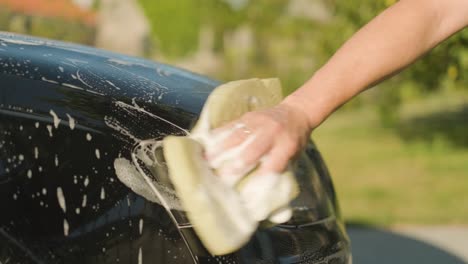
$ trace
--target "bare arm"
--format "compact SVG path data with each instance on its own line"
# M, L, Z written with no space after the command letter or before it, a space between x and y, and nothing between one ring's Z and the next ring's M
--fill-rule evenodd
M220 170L225 172L242 171L247 166L255 164L261 159L261 172L280 172L286 167L288 160L296 154L305 143L311 131L321 123L336 109L354 96L374 84L399 71L447 38L468 25L468 0L401 0L380 14L349 39L320 70L315 73L306 83L277 106L271 109L248 113L235 122L242 122L259 140L254 141L240 156L241 162L226 165ZM247 136L241 132L235 133L208 156L210 160L223 151L242 142ZM217 131L228 128L231 124ZM244 168L237 164L245 164Z
M285 101L299 104L304 107L312 127L316 127L320 123L338 107L373 84L377 83L408 65L425 53L447 38L468 25L468 0L402 0L383 12L360 30L342 46L328 62L308 81Z

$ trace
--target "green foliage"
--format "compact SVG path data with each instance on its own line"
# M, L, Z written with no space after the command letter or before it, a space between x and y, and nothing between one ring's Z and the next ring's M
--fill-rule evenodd
M468 31L464 30L437 47L421 59L397 76L383 83L375 96L368 99L371 104L377 102L382 123L386 126L393 126L398 120L398 106L406 99L414 99L414 95L418 97L427 95L434 91L441 89L468 89L468 78L466 74L468 67L468 53L466 49L468 45ZM362 26L395 1L389 0L378 0L374 1L358 0L354 1L340 0L330 1L334 7L335 16L332 22L325 26L324 34L319 39L320 43L317 55L323 63L338 49L340 45ZM411 94L412 96L401 96Z
M196 50L198 42L198 35L200 30L201 18L200 14L201 8L198 1L188 0L167 1L165 0L139 0L150 22L155 42L159 50L168 56L181 56L186 55Z
M330 58L333 54L351 35L386 8L397 0L377 0L373 1L363 0L320 0L329 9L330 19L323 21L317 19L292 16L287 12L289 3L293 0L262 0L248 1L245 7L235 11L225 0L180 0L176 1L164 0L139 0L150 20L159 53L176 60L197 51L201 28L206 26L214 31L213 51L223 62L224 67L220 67L213 77L229 80L255 76L262 77L277 76L282 79L287 92L291 92L304 82L322 65ZM385 82L374 92L359 98L359 102L350 105L376 104L380 107L379 111L383 124L390 126L397 121L398 106L401 102L423 96L439 89L466 89L468 82L466 74L468 66L468 31L464 30L438 47L405 71ZM227 37L246 27L252 31L252 42L248 53L239 52L236 47L227 42Z

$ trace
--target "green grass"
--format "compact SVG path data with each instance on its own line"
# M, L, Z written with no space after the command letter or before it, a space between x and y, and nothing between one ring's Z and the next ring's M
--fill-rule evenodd
M371 107L354 110L341 111L335 114L313 133L313 137L322 153L332 175L345 221L376 225L440 224L468 224L468 145L459 144L468 138L468 111L457 115L463 120L454 120L449 124L442 120L430 120L430 116L441 117L433 112L456 113L460 106L468 102L467 97L453 96L452 102L441 103L439 95L403 106L401 116L404 126L387 129L381 127L375 110ZM441 122L448 132L444 134L439 128L432 136L423 136L418 134L429 134ZM414 116L426 118L426 122L433 126L421 127L421 122L413 122ZM466 133L458 133L458 137L465 137L461 142L448 131L456 129L460 132L460 125ZM414 130L404 137L400 132L407 126L414 126Z

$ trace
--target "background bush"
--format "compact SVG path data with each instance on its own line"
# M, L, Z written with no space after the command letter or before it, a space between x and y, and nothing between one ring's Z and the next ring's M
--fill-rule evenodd
M217 71L214 77L227 80L251 77L280 76L288 92L294 90L310 77L352 34L384 9L396 1L390 0L377 0L373 1L361 0L352 1L344 0L325 0L320 2L329 11L329 19L325 21L319 19L290 16L287 11L290 1L274 0L265 0L247 1L244 7L234 8L228 1L216 0L191 0L165 1L139 0L143 7L151 24L157 51L174 60L197 52L200 30L205 26L214 30L214 52L222 59L224 66ZM391 125L397 121L398 106L401 102L424 96L440 89L468 89L468 79L466 75L468 67L468 31L465 30L447 41L401 74L384 83L382 88L360 98L350 105L366 103L378 104L383 125ZM235 54L236 47L229 47L225 37L243 27L252 30L253 42L248 55L246 70L240 71L232 70L238 68L239 56L247 56Z

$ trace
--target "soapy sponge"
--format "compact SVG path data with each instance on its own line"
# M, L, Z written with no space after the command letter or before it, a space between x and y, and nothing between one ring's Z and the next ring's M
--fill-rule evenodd
M247 243L262 221L273 223L280 223L288 220L293 215L288 203L298 195L299 191L295 177L291 170L287 170L281 174L255 175L255 168L234 180L219 174L204 158L204 150L210 143L210 134L211 130L237 118L249 111L258 110L274 106L282 100L282 89L278 79L250 79L226 83L216 88L209 96L202 111L200 118L188 137L168 136L163 141L163 149L170 177L182 205L195 231L206 248L214 255L228 254L237 250Z

